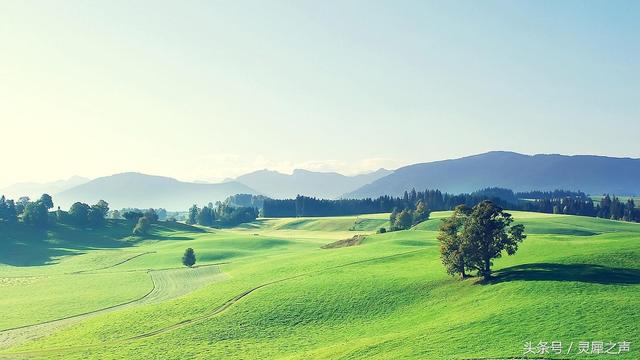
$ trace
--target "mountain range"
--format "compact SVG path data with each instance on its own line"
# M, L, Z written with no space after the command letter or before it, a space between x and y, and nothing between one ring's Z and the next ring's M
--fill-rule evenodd
M161 207L171 210L185 210L194 204L202 205L224 199L228 196L241 193L263 195L275 198L292 198L299 194L327 199L376 197L382 195L400 196L406 189L438 189L444 192L455 193L471 192L488 187L503 187L518 191L563 189L568 190L580 190L588 194L599 195L606 193L620 195L640 195L640 159L584 155L570 156L553 154L526 155L504 151L494 151L486 153L454 159L415 164L403 167L393 171L382 169L366 174L347 176L333 172L316 172L299 169L290 174L267 170L257 171L220 183L186 182L167 177L131 172L102 177L91 180L79 177L44 184L23 183L0 189L0 193L16 199L24 194L36 199L43 193L52 194L56 205L67 209L73 202L80 201L92 204L101 199L108 201L112 208L133 207Z
M53 195L54 205L66 208L77 201L93 204L102 199L106 200L113 209L126 207L151 208L164 208L170 210L181 210L186 211L191 205L196 204L200 206L207 203L222 200L231 195L240 193L259 194L254 190L236 181L214 184L209 184L185 182L168 177L149 175L133 172L128 172L97 178L88 182Z
M0 189L0 194L7 196L7 197L16 199L22 196L27 196L33 199L39 198L44 193L55 194L82 184L89 182L90 179L78 176L74 176L68 179L42 183L30 182L17 183L4 188Z
M299 169L295 169L291 175L268 170L260 170L238 177L235 180L273 198L292 198L298 195L303 195L327 199L336 199L346 193L354 190L392 173L390 170L382 169L369 173L352 176L347 176L334 172L316 172Z
M375 197L382 195L400 195L407 189L438 189L444 192L455 193L469 192L488 187L503 187L518 191L563 189L568 190L580 190L588 194L600 195L606 193L620 195L640 195L640 159L622 158L588 155L580 155L570 156L554 154L522 155L518 153L502 151L494 151L486 153L455 159L416 164L403 167L396 170L391 174L344 195L349 198L358 198Z

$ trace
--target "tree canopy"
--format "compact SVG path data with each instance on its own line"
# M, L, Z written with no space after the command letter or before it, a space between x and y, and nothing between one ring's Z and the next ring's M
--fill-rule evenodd
M44 203L40 201L27 203L23 211L22 217L24 222L31 225L35 227L46 227L48 220L48 208Z
M460 274L463 278L466 274L465 270L472 271L477 271L479 275L487 279L491 277L491 269L493 259L500 258L504 250L509 255L515 254L519 245L526 237L523 224L514 224L511 214L504 212L502 208L490 201L483 201L470 209L464 206L457 207L453 215L442 223L438 238L440 242L441 259L449 274Z

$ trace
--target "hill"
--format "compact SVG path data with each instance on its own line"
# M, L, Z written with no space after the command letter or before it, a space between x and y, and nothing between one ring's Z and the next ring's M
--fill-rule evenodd
M577 352L578 341L631 342L631 351L621 352L615 359L638 359L638 308L640 304L640 225L574 216L513 212L516 221L524 224L529 235L516 254L495 260L495 281L479 285L473 278L463 281L447 276L440 262L436 229L447 212L435 212L428 221L411 230L374 235L375 223L352 232L353 225L365 221L384 221L388 214L325 218L261 219L233 230L212 230L167 223L155 224L151 240L128 238L128 225L121 220L96 233L57 226L45 233L21 234L19 239L5 238L6 232L0 232L0 244L10 250L0 263L0 282L6 295L0 302L0 358L74 359L135 358L171 359L176 358L308 358L335 359L405 358L426 359L523 358L525 342L562 341L563 355L546 354L545 359L583 359ZM198 259L196 268L181 267L179 259L187 246L195 249ZM322 249L324 245L358 235L364 235L356 246ZM35 257L20 248L26 244L37 245L39 254ZM572 353L565 354L572 342Z
M111 208L133 207L146 208L151 207L156 208L161 207L171 210L187 210L191 205L196 204L202 205L208 202L222 201L228 196L239 193L258 194L258 192L238 182L229 182L217 184L208 184L184 182L168 177L148 175L134 172L129 172L98 178L59 193L53 196L55 204L66 208L77 201L81 201L92 204L102 199L108 202Z
M352 176L347 176L333 172L316 172L299 169L295 169L291 175L268 170L261 170L240 176L235 180L241 183L264 194L273 198L292 198L299 195L329 199L334 199L345 193L352 191L362 186L370 183L391 173L391 170L382 169L369 173Z
M552 154L526 155L510 152L495 151L482 154L455 159L410 165L397 169L391 174L344 195L344 197L355 198L376 197L382 195L400 195L406 190L415 189L438 189L445 192L456 193L471 192L482 188L497 186L519 191L564 189L569 190L579 190L591 194L600 194L607 193L621 195L640 194L640 159L584 155L569 156Z

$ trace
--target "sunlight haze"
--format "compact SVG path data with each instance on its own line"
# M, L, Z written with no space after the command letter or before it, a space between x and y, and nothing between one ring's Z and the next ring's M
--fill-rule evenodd
M638 157L640 72L636 60L640 52L640 27L631 15L640 11L639 2L616 2L619 6L605 8L606 2L484 2L482 7L472 1L450 3L349 1L345 2L255 2L3 1L0 5L0 118L4 149L12 149L2 160L6 169L0 177L0 187L23 181L48 181L76 176L97 177L130 170L190 180L218 181L263 168L288 172L302 168L351 174L496 150L509 150L527 153L595 154Z

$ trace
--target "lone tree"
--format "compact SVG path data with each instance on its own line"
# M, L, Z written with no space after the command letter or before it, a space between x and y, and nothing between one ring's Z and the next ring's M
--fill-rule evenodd
M526 238L523 224L512 225L513 221L511 214L504 212L502 208L489 201L483 201L471 209L464 207L457 207L452 216L444 221L440 229L439 239L441 244L441 257L448 273L466 276L465 270L475 270L486 280L491 277L492 260L501 257L504 250L509 255L515 254L518 248L518 244Z
M190 267L192 267L196 262L196 258L194 250L191 248L187 248L184 253L182 260L183 265Z

